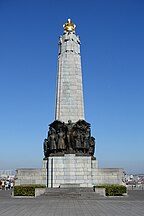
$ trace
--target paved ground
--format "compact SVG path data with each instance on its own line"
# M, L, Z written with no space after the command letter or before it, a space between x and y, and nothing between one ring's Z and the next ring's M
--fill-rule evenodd
M65 198L60 199L52 197L50 199L46 199L46 197L23 199L16 199L10 197L10 191L0 191L0 216L144 216L144 190L139 191L129 191L129 196L124 198L120 197L114 198L98 198L95 200L81 200L74 198L75 199L69 198L71 199Z

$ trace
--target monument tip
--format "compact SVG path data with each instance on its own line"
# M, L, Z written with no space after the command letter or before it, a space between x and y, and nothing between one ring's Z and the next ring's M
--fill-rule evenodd
M65 31L70 32L75 31L75 29L76 25L73 23L72 22L70 18L69 18L67 22L63 25L63 27Z

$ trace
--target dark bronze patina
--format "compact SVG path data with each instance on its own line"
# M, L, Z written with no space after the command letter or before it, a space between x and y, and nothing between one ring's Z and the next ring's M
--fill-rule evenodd
M45 159L50 156L61 156L65 154L75 154L78 156L92 156L93 160L94 159L95 142L95 138L91 136L91 133L90 124L88 123L84 120L80 120L75 123L72 123L69 119L68 123L65 123L57 120L55 121L49 125L49 129L47 139L44 139L44 153Z

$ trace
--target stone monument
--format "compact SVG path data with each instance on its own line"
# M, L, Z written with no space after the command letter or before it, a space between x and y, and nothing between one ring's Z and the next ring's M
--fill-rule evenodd
M98 162L94 156L95 148L95 138L91 134L91 128L89 123L85 121L84 116L84 101L83 96L82 73L80 49L80 38L76 34L75 30L76 26L69 18L68 21L63 25L64 31L63 36L60 36L59 40L58 67L56 102L55 121L49 125L48 135L44 142L44 156L45 154L44 163L44 167L47 168L48 176L48 187L60 187L64 185L74 185L78 185L81 187L91 187L104 176L100 183L107 181L107 183L119 183L117 170L115 170L115 174L109 170L105 170L102 175L102 169L99 173ZM109 177L112 173L114 181ZM98 177L101 172L100 178Z
M63 36L60 36L59 39L58 68L57 85L56 98L56 102L55 121L49 125L48 135L44 142L45 168L47 162L48 176L48 185L51 186L58 187L64 184L68 185L69 184L78 184L82 186L92 186L91 181L89 178L90 170L88 166L91 166L91 160L95 160L94 154L95 146L95 138L91 136L91 131L90 124L84 120L84 110L82 78L81 60L80 49L80 38L76 35L75 30L76 25L69 20L63 25L64 31ZM53 183L50 183L52 179Z
M64 31L63 36L60 36L59 40L58 67L56 98L55 120L49 126L48 134L43 143L44 153L43 165L41 169L17 169L17 179L16 184L45 184L49 187L92 187L93 185L108 184L123 184L123 169L111 168L102 169L98 167L98 162L94 156L95 150L95 138L91 134L91 128L90 123L86 122L84 118L84 101L83 97L82 74L80 47L80 38L76 34L75 30L76 26L69 18L68 21L63 25Z
M93 157L94 153L95 145L95 141L94 137L91 137L91 133L90 124L84 120L84 105L83 98L82 75L81 65L80 46L80 38L76 35L75 30L76 25L72 23L70 19L68 19L68 22L63 25L64 29L64 34L59 38L58 69L57 83L56 102L55 121L49 125L49 129L47 139L44 140L44 151L45 159L50 156L61 156L67 154L85 155Z

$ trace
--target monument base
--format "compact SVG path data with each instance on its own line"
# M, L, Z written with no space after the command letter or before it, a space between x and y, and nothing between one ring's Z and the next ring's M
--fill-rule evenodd
M82 187L92 187L91 175L92 173L92 164L94 164L95 168L98 168L98 162L95 160L91 160L91 156L77 156L74 154L66 154L63 156L52 156L48 157L48 160L44 160L43 163L43 168L46 168L47 166L48 172L48 187L60 187L60 185L73 184L79 184L81 188Z
M122 185L125 183L123 182L124 176L124 171L123 169L115 168L98 168L98 161L91 158L91 156L77 156L74 154L66 154L63 156L51 156L46 159L48 160L43 160L43 162L42 169L18 169L17 172L17 176L16 185L27 184L43 184L47 186L48 188L69 187L72 185L72 187L91 187L96 185L111 184L115 184Z
M97 160L93 160L92 161L91 156L77 156L74 154L65 154L63 157L59 156L50 156L47 160L43 160L43 168L44 168L48 170L48 182L47 180L48 187L60 187L63 185L80 185L80 187L91 187L95 185L110 184L117 184L122 185L123 183L124 171L123 169L113 168L98 168L98 162Z

